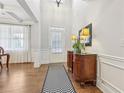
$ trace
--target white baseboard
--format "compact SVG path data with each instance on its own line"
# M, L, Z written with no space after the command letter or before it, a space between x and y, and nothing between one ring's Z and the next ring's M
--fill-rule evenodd
M124 92L113 85L108 82L101 79L102 80L97 80L97 86L100 90L101 89L102 92L105 93L124 93Z
M32 62L34 62L34 68L36 68L40 67L41 59L41 53L40 49L33 49L31 52L32 58Z
M39 68L40 66L41 65L35 62L34 63L34 68Z

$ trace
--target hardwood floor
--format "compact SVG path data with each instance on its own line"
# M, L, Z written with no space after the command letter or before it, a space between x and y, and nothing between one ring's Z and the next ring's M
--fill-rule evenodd
M33 68L33 63L30 64L10 64L10 69L11 70L7 71L4 66L4 68L0 73L0 93L40 93L41 90L43 85L47 70L48 66L49 65L42 65L40 68L36 69ZM78 93L102 93L98 88L94 87L86 87L84 88L80 87L80 85L76 82L72 80L71 74L69 74L71 79L73 82L73 84L77 92Z
M46 65L41 66L39 69L35 69L33 68L33 64L11 64L10 66L10 70L8 73L4 68L3 70L0 74L0 93L40 93L40 91L42 87L47 69L48 66Z

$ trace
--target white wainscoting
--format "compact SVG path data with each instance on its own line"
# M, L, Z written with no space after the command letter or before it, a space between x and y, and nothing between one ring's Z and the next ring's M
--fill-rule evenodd
M45 50L37 49L32 49L32 54L31 52L32 56L32 62L34 62L34 66L35 68L40 67L41 64L48 64L49 62L49 51L46 49L47 50L43 49Z
M31 62L30 53L31 52L25 51L6 51L6 53L10 54L10 58L9 63L18 63ZM4 57L2 57L2 63L5 64L7 59L6 56Z
M99 54L98 57L97 75L97 85L103 92L104 93L124 93L124 58L117 57L103 54Z
M55 63L66 62L66 58L65 60L66 56L65 58L66 54L63 55L63 57L61 56L58 57L58 59L54 58L55 59L54 62L50 62L50 55L49 50L45 49L32 49L31 56L32 54L32 62L34 62L34 67L37 67L35 68L40 67L41 63L42 64ZM59 60L59 59L63 59L64 60ZM59 58L60 57L62 58Z
M43 50L41 50L41 60L40 65L43 64L48 64L49 62L49 50L45 49Z
M36 68L40 66L39 63L40 65L40 56L41 52L40 54L40 49L32 49L31 52L31 56L32 60L31 58L32 62L34 62L34 67Z

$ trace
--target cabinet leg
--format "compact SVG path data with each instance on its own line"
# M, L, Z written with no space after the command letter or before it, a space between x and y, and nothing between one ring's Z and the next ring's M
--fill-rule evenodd
M6 67L7 65L7 70L9 70L9 64L10 56L11 55L7 54L7 60Z
M1 70L3 68L2 63L3 62L0 62Z
M95 87L96 85L96 81L94 79L93 84Z
M84 88L85 84L84 82L80 82L80 86L83 86Z

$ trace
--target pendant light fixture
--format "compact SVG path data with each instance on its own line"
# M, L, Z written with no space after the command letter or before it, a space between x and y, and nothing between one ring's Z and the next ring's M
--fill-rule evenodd
M56 0L57 6L59 7L62 0Z

